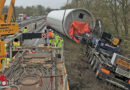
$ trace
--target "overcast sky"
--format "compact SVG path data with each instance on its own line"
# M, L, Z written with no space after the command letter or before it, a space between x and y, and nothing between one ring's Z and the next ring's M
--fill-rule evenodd
M54 9L59 8L62 6L66 4L67 0L15 0L16 2L15 1L15 6L23 6L23 7L35 5L44 5L42 6L47 7L56 8ZM10 5L9 4L11 0L6 0L6 5ZM68 0L70 1L72 0Z

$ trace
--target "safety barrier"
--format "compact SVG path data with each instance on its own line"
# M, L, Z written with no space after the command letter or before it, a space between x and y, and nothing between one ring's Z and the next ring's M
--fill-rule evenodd
M32 19L23 21L17 24L21 27L22 27L30 23L34 23L32 22L37 21L44 19L46 17L39 17L41 18Z

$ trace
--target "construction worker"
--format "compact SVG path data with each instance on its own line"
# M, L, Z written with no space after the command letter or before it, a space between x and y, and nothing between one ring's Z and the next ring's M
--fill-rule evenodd
M20 41L16 38L13 42L13 46L15 47L19 47L20 45Z
M60 37L58 42L57 47L60 47L58 48L62 47L63 41L64 40Z
M5 65L8 65L10 61L10 58L6 57L5 60Z
M33 23L34 25L35 30L37 27L37 23L36 22Z
M45 44L43 45L48 46L48 42L47 39L48 41L47 36L47 31L46 28L43 34L44 36Z
M53 44L54 34L52 30L50 28L48 34L50 46L51 45Z
M59 39L59 35L57 34L55 34L54 46L57 47Z
M27 33L28 31L27 27L24 28L24 33Z
M6 54L5 57L6 55L5 59L5 63L4 61L5 67L8 63L9 65L10 60L11 59L7 57L8 55L8 53L6 49L7 48L7 44L5 44L5 50Z

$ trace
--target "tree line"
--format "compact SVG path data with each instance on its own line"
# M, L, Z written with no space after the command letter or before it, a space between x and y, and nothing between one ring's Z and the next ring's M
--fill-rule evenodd
M28 15L26 16L39 16L44 15L51 11L51 8L47 7L46 9L45 7L41 5L36 5L38 6L28 6L25 8L22 6L18 6L14 7L14 16L17 18L20 13L24 13ZM5 6L3 12L3 13L7 14L8 12L9 6Z
M72 2L62 7L62 9L73 8L83 8L87 9L94 14L95 18L102 20L104 30L108 31L109 32L114 32L114 36L115 35L119 37L122 34L128 35L128 34L130 30L130 0L72 0Z

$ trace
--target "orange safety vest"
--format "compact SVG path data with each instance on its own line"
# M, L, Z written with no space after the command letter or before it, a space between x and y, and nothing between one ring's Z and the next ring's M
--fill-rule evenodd
M48 37L53 37L53 32L48 32Z

